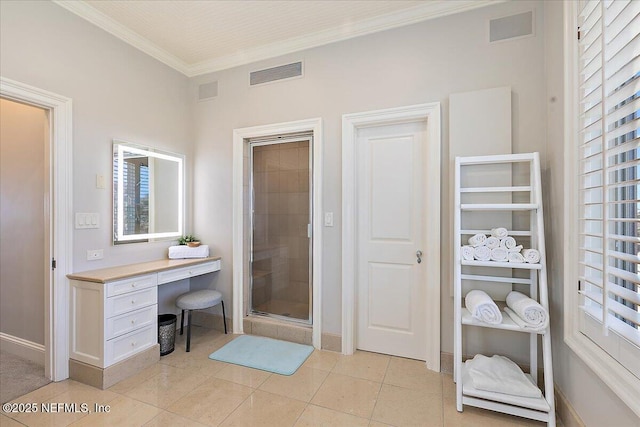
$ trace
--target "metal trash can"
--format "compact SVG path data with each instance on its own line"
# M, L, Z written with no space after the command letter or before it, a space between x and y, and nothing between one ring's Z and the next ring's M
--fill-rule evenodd
M160 314L158 317L158 342L160 345L160 355L163 356L172 353L175 347L175 338L176 330L177 316L173 314Z

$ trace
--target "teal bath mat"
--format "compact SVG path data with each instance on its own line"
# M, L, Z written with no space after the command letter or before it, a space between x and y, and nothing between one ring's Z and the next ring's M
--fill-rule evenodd
M313 351L313 347L295 343L268 338L248 335L242 335L224 346L210 355L210 359L216 360L284 375L292 375L297 370Z

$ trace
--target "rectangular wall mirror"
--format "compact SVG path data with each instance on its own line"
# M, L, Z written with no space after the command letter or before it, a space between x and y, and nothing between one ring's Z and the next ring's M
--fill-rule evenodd
M121 141L113 140L113 158L114 244L129 243L177 237L183 235L184 211L184 156L170 153Z

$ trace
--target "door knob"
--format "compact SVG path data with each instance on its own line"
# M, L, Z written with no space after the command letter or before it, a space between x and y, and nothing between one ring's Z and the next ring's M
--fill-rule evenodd
M416 253L417 261L417 263L421 263L422 259L421 258L423 254L424 253L420 250L419 249Z

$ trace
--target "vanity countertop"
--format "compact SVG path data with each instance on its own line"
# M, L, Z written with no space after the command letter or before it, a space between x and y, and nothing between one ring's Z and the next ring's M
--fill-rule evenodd
M205 258L183 259L165 259L154 261L112 267L81 272L68 274L67 278L74 280L102 283L122 279L139 275L157 272L195 265L220 260L222 257L209 257Z

